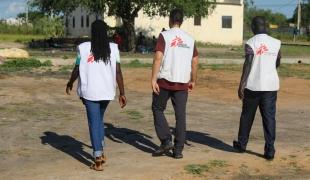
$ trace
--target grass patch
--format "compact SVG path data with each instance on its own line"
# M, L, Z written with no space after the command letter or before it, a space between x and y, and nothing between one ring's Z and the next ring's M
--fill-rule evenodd
M280 64L282 65L278 68L278 72L281 77L295 77L303 79L310 79L310 65L308 64ZM201 65L200 64L199 69L210 69L216 71L231 71L242 72L242 66L244 65L228 64L213 64L211 65Z
M132 68L139 68L152 67L152 64L148 63L143 63L137 59L134 60L128 63L124 64L122 64L123 67Z
M129 117L129 119L134 120L139 120L143 118L144 118L144 116L141 112L134 110L126 110L125 112Z
M13 59L6 61L1 65L0 66L0 73L14 72L19 71L30 70L34 68L44 67L48 67L52 66L52 62L49 60L42 62L36 59L31 58L29 59Z
M60 67L58 71L62 73L67 73L71 72L75 65L64 65Z
M282 57L309 57L310 55L310 46L304 46L288 45L282 45L281 48L281 53Z
M185 168L184 168L187 173L195 175L201 175L206 172L214 168L221 168L227 166L227 162L222 160L213 160L205 164L194 164L186 165Z
M305 79L310 79L310 65L308 64L282 64L279 69L278 71L280 75L280 76L287 77L295 77Z
M65 60L66 60L70 58L66 55L65 55L61 58Z
M5 42L18 42L23 43L30 42L32 40L36 40L43 39L47 38L43 35L33 35L17 34L0 34L0 41Z

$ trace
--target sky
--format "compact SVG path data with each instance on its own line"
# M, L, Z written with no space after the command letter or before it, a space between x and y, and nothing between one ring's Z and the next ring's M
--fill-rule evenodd
M285 14L288 18L292 17L295 8L298 0L254 0L254 3L256 7L264 9L271 9L272 11L279 12ZM6 19L11 17L15 18L17 14L21 12L25 12L26 8L26 0L0 0L0 19Z
M297 6L298 0L254 0L254 4L257 8L264 9L269 9L275 12L280 12L287 16L285 17L291 18L295 9Z

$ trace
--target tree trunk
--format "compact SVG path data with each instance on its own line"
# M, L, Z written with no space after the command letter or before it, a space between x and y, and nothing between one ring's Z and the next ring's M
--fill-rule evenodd
M127 51L131 51L135 50L135 45L136 47L135 40L135 20L134 18L126 19L123 18L122 21L123 19L124 36L123 38L124 42L124 50Z

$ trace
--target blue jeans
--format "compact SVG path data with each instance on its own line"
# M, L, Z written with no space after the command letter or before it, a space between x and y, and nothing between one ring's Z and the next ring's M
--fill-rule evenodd
M91 142L93 150L93 156L95 157L99 157L101 156L103 152L104 140L104 114L107 107L110 101L92 101L84 99L82 99L87 111L88 122L90 137Z

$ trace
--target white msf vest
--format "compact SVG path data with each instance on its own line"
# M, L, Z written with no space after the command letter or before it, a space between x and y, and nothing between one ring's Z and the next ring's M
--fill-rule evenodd
M169 30L161 33L163 35L165 42L165 50L158 77L158 79L165 79L171 82L182 83L187 83L190 81L191 71L191 65L193 56L194 46L194 39L190 37L187 33L182 30L178 28L173 28Z
M118 47L115 43L110 43L110 47L111 51L110 58L111 63L106 64L102 61L96 62L93 56L90 51L91 51L91 42L86 42L79 45L78 48L81 58L79 68L79 82L77 92L79 96L91 101L109 100L113 100L115 96L116 84L116 61L119 57L119 52Z
M279 79L276 67L276 62L279 51L282 42L265 34L258 34L248 40L247 44L251 47L254 52L254 58L252 64L251 71L247 83L246 88L253 91L279 91Z

